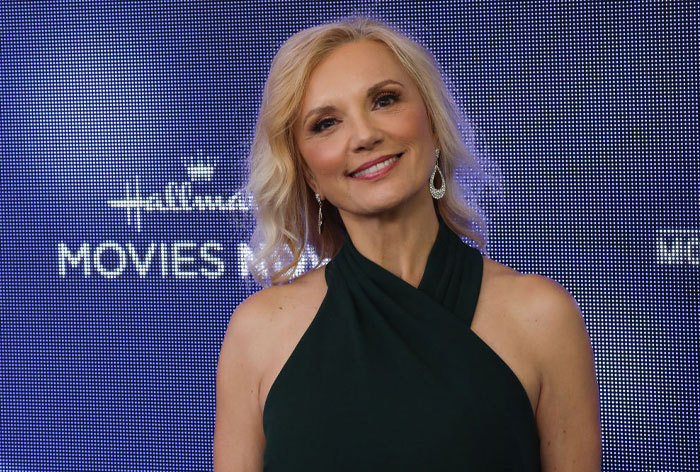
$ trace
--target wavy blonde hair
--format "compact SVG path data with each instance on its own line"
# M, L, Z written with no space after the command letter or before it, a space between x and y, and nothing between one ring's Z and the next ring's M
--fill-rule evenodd
M264 285L285 283L293 277L305 248L311 247L318 258L317 267L325 259L335 255L348 235L337 210L326 200L323 205L324 224L322 235L317 230L318 204L304 177L305 163L295 143L293 128L310 74L319 62L341 45L362 40L376 41L385 45L393 52L419 90L426 108L430 125L437 137L440 154L439 164L447 187L445 197L434 201L436 210L452 230L471 239L480 249L485 250L487 233L484 219L477 209L467 204L455 176L458 166L465 166L479 172L479 166L466 145L461 132L464 123L456 106L442 79L439 67L431 54L417 43L377 20L361 16L353 16L339 21L305 29L291 36L280 48L274 57L264 89L249 160L249 181L246 189L253 197L256 224L251 243L253 256L248 267L256 281Z

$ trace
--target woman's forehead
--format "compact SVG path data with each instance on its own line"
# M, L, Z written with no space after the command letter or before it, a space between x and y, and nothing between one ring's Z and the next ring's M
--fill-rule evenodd
M317 106L324 102L358 93L364 94L368 89L378 82L389 79L404 83L409 81L405 70L392 51L382 43L366 40L359 42L347 43L337 48L324 58L311 72L306 85L301 108Z

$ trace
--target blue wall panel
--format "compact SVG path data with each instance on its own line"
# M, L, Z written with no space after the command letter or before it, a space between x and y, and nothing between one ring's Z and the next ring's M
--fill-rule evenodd
M367 13L396 25L432 50L472 128L477 148L493 179L484 187L481 205L489 218L490 256L519 270L547 275L562 283L578 300L591 336L600 386L605 470L699 470L700 258L698 248L700 229L698 87L698 12L695 2L572 2L551 0L534 2L233 2L5 2L1 11L0 101L2 282L0 313L0 471L132 470L137 471L210 470L217 353L232 310L258 287L243 270L252 220L244 193L245 161L266 73L278 45L299 29L353 13Z

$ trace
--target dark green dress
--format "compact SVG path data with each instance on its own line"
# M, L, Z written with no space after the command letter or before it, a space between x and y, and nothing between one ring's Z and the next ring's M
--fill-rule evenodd
M479 251L467 245L440 220L440 227L418 289L361 255L348 238L336 256L327 264L325 276L329 288L320 308L270 388L263 414L265 438L264 471L534 471L540 469L538 430L531 406L522 384L502 359L469 328L479 295L484 262Z

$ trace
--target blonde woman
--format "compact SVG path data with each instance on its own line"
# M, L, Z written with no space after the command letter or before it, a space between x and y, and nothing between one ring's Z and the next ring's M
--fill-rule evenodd
M221 348L217 371L214 461L215 471L331 471L600 470L600 428L598 391L589 339L576 302L558 283L539 275L524 275L494 261L460 239L464 235L484 250L483 222L462 198L454 173L459 165L475 165L462 139L457 111L430 53L411 40L378 21L357 17L304 30L287 39L275 56L265 87L251 155L249 188L256 202L255 258L250 269L258 280L269 285L240 304L231 318ZM327 262L291 280L306 246Z

